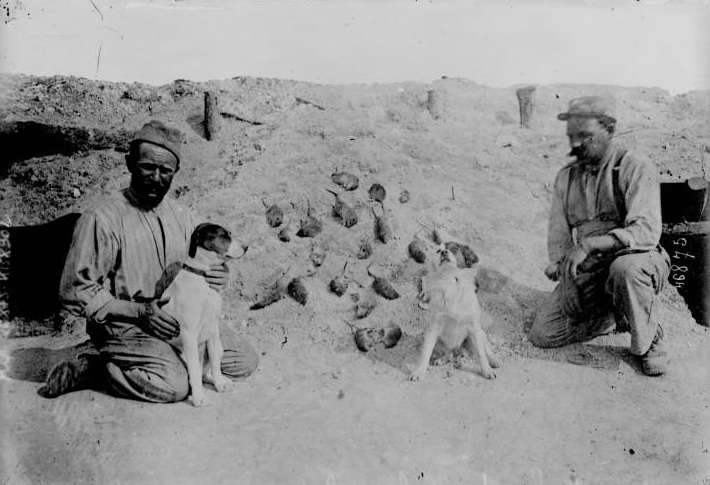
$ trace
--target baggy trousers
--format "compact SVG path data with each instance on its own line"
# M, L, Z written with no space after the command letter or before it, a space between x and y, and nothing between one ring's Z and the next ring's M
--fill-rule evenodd
M151 402L161 403L183 401L188 395L190 390L187 369L174 347L162 340L148 334L136 325L120 322L107 322L90 326L89 331L92 341L99 352L101 365L106 366L101 377L110 392L121 397ZM251 345L237 337L233 332L222 325L221 335L224 351L221 366L222 374L233 379L247 377L258 367L259 356Z
M582 307L596 309L571 315L563 301L566 293L560 284L548 295L539 310L528 336L529 340L537 347L557 347L589 340L613 330L616 324L620 330L629 331L631 336L630 352L634 355L643 355L648 351L655 335L659 321L659 294L662 290L668 277L670 266L670 260L666 252L659 248L648 252L625 254L617 257L609 266L597 271L590 277L581 277L575 282L580 286L578 294L587 296L587 301L582 302Z

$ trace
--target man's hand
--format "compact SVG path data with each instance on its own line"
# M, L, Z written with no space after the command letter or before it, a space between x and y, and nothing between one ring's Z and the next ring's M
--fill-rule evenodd
M560 276L560 262L555 262L549 264L544 271L545 276L552 281L558 281Z
M205 279L211 288L218 292L223 290L227 285L229 281L229 269L225 263L216 263L211 265L209 270L206 273Z
M179 322L174 318L161 309L170 299L170 297L162 297L158 300L153 300L143 305L139 312L139 320L143 330L152 335L163 340L169 340L176 337L180 334Z
M583 244L579 243L573 248L562 264L562 271L571 279L577 278L577 270L579 265L587 258L588 254L587 250L584 248Z

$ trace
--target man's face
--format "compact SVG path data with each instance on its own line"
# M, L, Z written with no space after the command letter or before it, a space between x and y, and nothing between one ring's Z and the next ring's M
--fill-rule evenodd
M594 163L602 161L609 147L611 136L604 125L597 118L573 117L567 121L567 135L570 142L571 150L570 155L575 157L579 160Z
M138 160L131 167L131 186L136 196L140 202L150 207L156 206L163 200L169 189L177 168L177 159L171 152L166 149L150 143L140 143Z

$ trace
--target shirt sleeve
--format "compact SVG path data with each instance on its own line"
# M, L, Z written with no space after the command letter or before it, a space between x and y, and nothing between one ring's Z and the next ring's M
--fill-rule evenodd
M655 248L659 243L662 231L660 195L660 186L657 167L651 162L630 156L629 160L621 166L619 177L620 188L624 194L624 200L627 212L623 227L612 230L610 234L616 237L626 248L631 249L649 250Z
M99 311L110 302L115 299L106 286L118 256L119 244L114 232L110 228L107 220L103 220L97 212L91 212L81 216L77 223L64 267L59 290L62 307L77 315L82 315L89 319L94 319Z
M554 188L552 202L548 224L548 255L550 262L557 262L561 261L572 246L572 233L566 217L563 198L567 190L567 183L564 179L562 171L556 178Z

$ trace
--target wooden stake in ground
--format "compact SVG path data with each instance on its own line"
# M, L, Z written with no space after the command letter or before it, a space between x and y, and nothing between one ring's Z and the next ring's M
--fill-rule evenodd
M204 126L205 136L207 140L212 140L217 138L220 127L220 114L218 106L218 98L212 93L207 90L204 94Z
M530 128L530 122L533 112L533 96L536 89L535 86L528 86L526 87L517 89L516 92L519 103L520 115L520 125L526 128Z
M427 107L433 119L438 119L442 118L443 114L443 108L442 103L441 94L434 90L429 90L428 93Z

